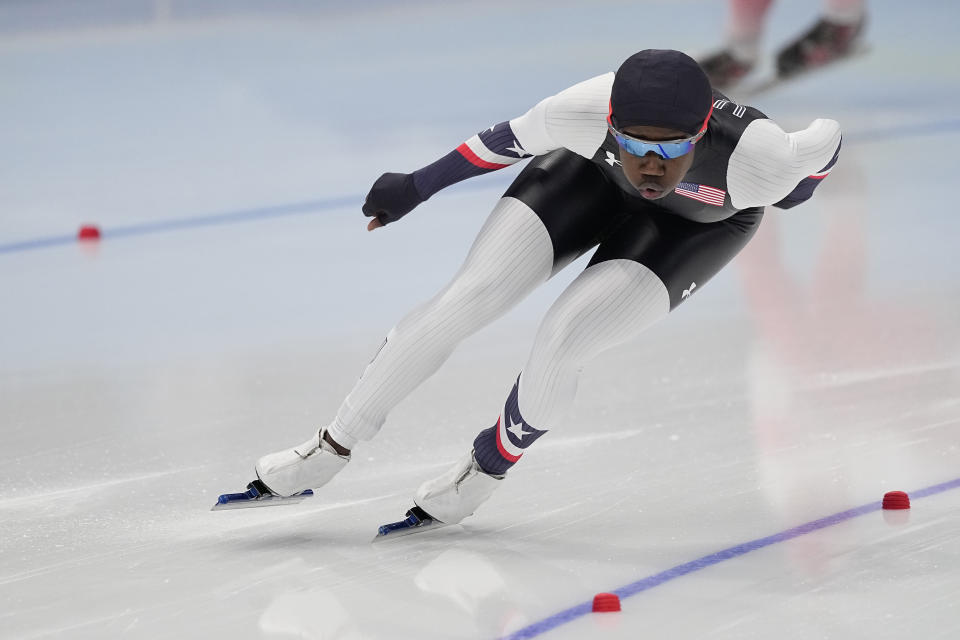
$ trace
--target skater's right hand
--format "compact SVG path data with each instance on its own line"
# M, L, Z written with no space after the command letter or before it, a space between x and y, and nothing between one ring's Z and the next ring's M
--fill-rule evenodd
M373 218L366 227L370 231L400 219L423 201L414 184L413 174L395 173L385 173L376 180L366 198L362 211L367 216Z

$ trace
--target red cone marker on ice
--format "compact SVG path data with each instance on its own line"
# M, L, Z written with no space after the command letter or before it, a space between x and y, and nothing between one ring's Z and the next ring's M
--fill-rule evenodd
M600 593L594 596L592 610L595 612L615 612L621 610L621 606L619 596L611 593Z
M101 233L99 228L94 225L84 225L79 229L78 236L78 240L82 241L97 240L101 239Z
M885 493L882 503L882 508L885 510L895 510L910 509L910 504L909 497L907 493L900 491L892 491Z

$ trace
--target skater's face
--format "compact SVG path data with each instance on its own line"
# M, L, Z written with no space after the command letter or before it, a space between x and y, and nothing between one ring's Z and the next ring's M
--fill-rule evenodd
M673 192L693 163L696 148L695 144L688 153L674 158L666 158L651 151L642 156L631 154L621 146L619 155L626 178L639 192L642 197L649 200L657 200ZM666 128L649 126L631 126L623 129L623 133L632 137L652 142L664 142L690 138L690 133Z

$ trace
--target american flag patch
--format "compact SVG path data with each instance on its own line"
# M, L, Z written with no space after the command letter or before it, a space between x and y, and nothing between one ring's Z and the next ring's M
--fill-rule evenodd
M717 206L723 206L726 192L723 190L708 186L692 183L681 182L675 189L675 193L690 198L709 204Z

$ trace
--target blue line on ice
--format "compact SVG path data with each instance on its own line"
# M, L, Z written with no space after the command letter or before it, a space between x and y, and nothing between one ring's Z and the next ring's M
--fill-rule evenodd
M882 506L881 502L877 501L824 517L775 534L736 545L671 568L610 591L623 599L653 588L669 581L765 547L792 539L845 521L858 516L880 510ZM527 626L501 639L502 640L519 640L533 638L592 612L592 600L574 606ZM921 489L907 492L912 501L960 487L960 477L953 480Z

